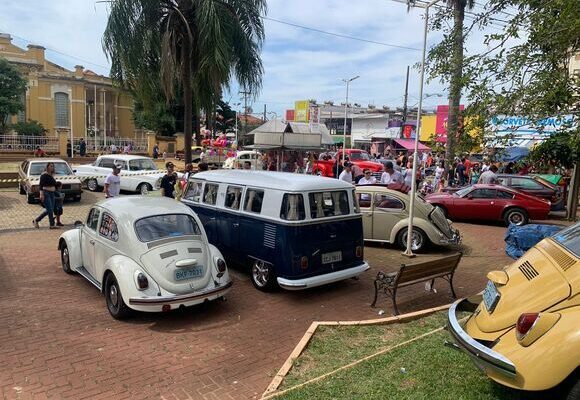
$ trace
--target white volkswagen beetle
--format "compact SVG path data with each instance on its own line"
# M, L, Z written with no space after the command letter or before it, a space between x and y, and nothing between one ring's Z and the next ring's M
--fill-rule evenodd
M223 256L217 248L209 243L203 227L196 214L188 207L172 199L140 196L129 196L105 200L97 203L90 209L85 223L77 222L75 229L64 232L59 239L58 248L61 253L62 268L67 273L78 272L105 294L108 310L115 319L127 318L131 310L148 311L168 311L175 308L189 306L223 297L228 292L232 285Z

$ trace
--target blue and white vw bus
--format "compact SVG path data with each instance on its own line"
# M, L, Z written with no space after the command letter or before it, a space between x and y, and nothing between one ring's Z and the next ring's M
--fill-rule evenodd
M363 258L363 236L362 219L354 195L354 186L335 179L289 173L245 170L217 170L195 174L190 180L182 202L192 207L202 221L210 242L215 245L230 262L251 266L251 279L256 288L266 291L278 287L291 290L305 289L357 276L370 268Z

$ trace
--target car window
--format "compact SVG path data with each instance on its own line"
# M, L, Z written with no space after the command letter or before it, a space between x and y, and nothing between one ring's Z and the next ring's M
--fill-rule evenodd
M496 197L502 199L513 199L514 196L513 193L507 191L501 190L497 190L497 192Z
M119 166L121 170L125 170L127 169L127 165L126 161L122 160L116 160L114 161L115 165Z
M539 190L543 189L543 186L539 183L533 180L534 179L518 178L512 178L511 181L511 187L518 189L529 190Z
M580 257L580 223L576 224L556 233L552 238L559 243L568 250L573 253L576 257Z
M179 237L189 235L201 235L201 231L196 221L191 215L181 214L167 214L142 218L135 223L135 231L140 241L144 242L148 242L171 237Z
M202 187L203 183L201 182L196 181L192 181L189 185L182 199L198 202L200 201L200 199L202 191Z
M468 195L476 199L488 199L495 198L495 194L496 190L494 189L475 189Z
M305 218L305 211L303 195L301 194L284 194L281 209L280 216L282 219L291 221L304 220Z
M31 162L30 167L29 175L33 176L37 175L41 175L44 171L46 167L46 163L32 163Z
M143 171L141 170L149 171L153 171L158 170L157 166L156 165L151 159L147 158L143 158L139 159L129 160L129 170L132 171Z
M247 189L244 202L244 211L259 213L261 212L264 195L264 191L256 189Z
M67 163L61 162L54 162L55 175L61 175L59 176L68 175L73 175L72 171ZM47 162L32 162L31 165L29 175L40 175L44 172L46 168Z
M400 200L390 195L376 194L375 197L374 204L376 209L400 210L404 209L404 203Z
M357 196L359 207L364 208L370 208L372 203L372 195L368 193L357 193Z
M27 171L28 163L28 161L25 161L21 164L21 168L24 173L28 172Z
M250 155L248 154L243 154L238 157L241 161L242 160L250 159Z
M347 192L345 191L334 191L330 192L323 192L309 193L310 211L311 219L342 215L346 215L350 213L350 208L349 208Z
M98 222L100 213L99 209L95 208L92 208L88 214L86 226L92 230L95 231L97 230Z
M203 194L203 203L211 205L215 205L217 200L218 185L216 184L212 184L206 183Z
M99 229L99 235L107 239L115 242L118 241L118 232L117 225L112 216L107 213L103 213L103 215Z
M114 160L109 158L104 158L99 161L99 167L104 168L112 168L114 164Z
M242 188L241 187L233 186L228 186L227 189L226 193L225 206L226 208L235 209L235 210L239 209L241 197Z
M459 197L463 197L471 191L471 187L466 187L468 188L461 189L454 193L452 194Z
M355 213L359 213L361 212L357 196L356 191L356 189L353 189L352 192L352 199L354 206L354 211Z

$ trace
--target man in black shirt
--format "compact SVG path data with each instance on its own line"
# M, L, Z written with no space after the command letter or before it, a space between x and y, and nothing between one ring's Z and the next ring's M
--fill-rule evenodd
M177 179L177 175L174 171L174 165L171 161L166 163L167 172L162 178L160 186L161 186L161 192L162 196L168 197L170 198L174 198L174 194L175 186Z

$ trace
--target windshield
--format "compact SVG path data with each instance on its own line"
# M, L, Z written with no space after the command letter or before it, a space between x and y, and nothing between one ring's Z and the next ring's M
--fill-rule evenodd
M55 170L55 175L74 175L67 163L61 162L54 162ZM33 176L36 175L41 175L45 171L47 163L31 163L29 175Z
M471 187L466 187L468 188L461 189L453 194L459 197L463 197L468 193L471 191Z
M577 257L580 257L580 223L576 224L556 233L552 238L559 243L565 248L571 252Z
M148 242L171 237L177 237L189 235L201 235L200 229L193 216L182 214L169 214L148 217L138 220L135 224L135 231L140 241L144 242Z
M352 160L366 160L370 161L370 158L368 154L363 152L355 152L349 154L349 158Z
M147 158L131 160L129 160L129 170L132 171L137 171L146 170L148 171L157 170L157 166L155 164L152 160Z

